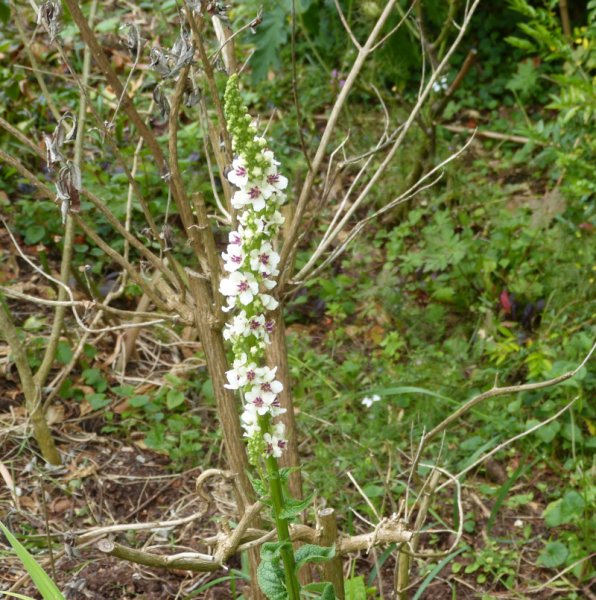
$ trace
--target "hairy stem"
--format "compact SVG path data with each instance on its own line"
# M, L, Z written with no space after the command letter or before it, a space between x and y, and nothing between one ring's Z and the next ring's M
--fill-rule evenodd
M275 457L269 456L266 461L269 487L272 504L272 510L278 536L278 540L285 543L280 552L284 566L287 591L289 600L300 600L300 586L295 571L295 561L288 524L287 520L280 516L285 505L283 491L281 483L278 463Z

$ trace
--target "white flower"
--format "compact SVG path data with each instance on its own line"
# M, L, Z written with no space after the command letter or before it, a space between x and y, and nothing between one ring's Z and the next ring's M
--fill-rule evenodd
M265 150L262 154L263 158L272 166L270 167L276 166L280 164L279 161L275 160L273 152L270 150Z
M245 394L245 400L247 404L251 404L259 415L264 415L270 412L270 408L276 400L276 395L269 392L262 392L259 387L255 387Z
M244 254L240 245L236 244L229 244L227 248L227 253L222 253L222 257L225 261L224 266L224 270L231 272L236 271L241 268L244 261Z
M283 384L279 381L275 379L277 368L262 367L256 369L255 373L256 375L254 383L259 386L260 392L278 394L283 390Z
M232 198L232 204L234 208L239 209L249 205L256 211L260 211L264 209L266 204L266 200L270 197L274 190L268 183L260 183L258 184L249 184L244 188L237 191Z
M261 294L260 297L262 302L265 309L270 311L274 310L278 307L279 303L276 299L271 296L267 294Z
M380 401L381 397L376 394L370 397L366 397L362 399L361 404L367 408L371 408L374 403Z
M246 405L244 411L241 416L241 420L242 426L245 431L245 437L251 438L261 430L258 424L258 415L256 411L252 405Z
M227 179L234 185L240 188L245 186L248 181L248 171L244 160L241 156L233 160L232 168L228 174Z
M258 292L258 284L252 273L247 273L236 271L220 281L220 291L224 296L228 296L228 302L231 307L235 306L235 298L237 295L242 305L247 305L251 303L254 297ZM232 303L229 299L233 299Z
M433 83L432 87L433 91L438 92L442 91L447 90L448 86L447 78L448 77L444 76L438 80Z
M239 227L238 231L231 231L228 238L229 240L229 244L232 245L242 245L243 237L243 228ZM228 247L228 253L229 251L229 245Z
M275 435L272 435L266 432L263 437L266 445L266 451L268 455L271 455L277 458L281 457L283 451L287 445L287 440L279 438Z
M285 221L285 219L281 213L282 212L276 211L270 216L268 223L269 225L278 226L282 225ZM281 196L278 193L277 197ZM282 196L285 198L285 195Z
M288 183L288 179L282 175L277 171L276 167L273 167L267 170L266 180L268 184L277 190L281 191L287 188Z
M253 272L258 272L266 276L271 274L276 275L280 273L276 268L280 260L280 256L274 251L272 245L268 242L264 242L259 249L255 249L250 252L250 267Z
M226 388L235 390L240 388L255 381L257 377L257 366L253 363L248 363L247 355L244 353L234 361L232 369L226 372L226 375L229 383L224 385Z

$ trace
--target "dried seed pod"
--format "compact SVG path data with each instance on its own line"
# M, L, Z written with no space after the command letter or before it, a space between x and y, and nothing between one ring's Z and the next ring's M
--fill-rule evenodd
M48 0L39 7L37 18L37 24L45 26L49 32L50 42L54 42L59 31L61 24L60 19L62 12L60 3L53 0Z

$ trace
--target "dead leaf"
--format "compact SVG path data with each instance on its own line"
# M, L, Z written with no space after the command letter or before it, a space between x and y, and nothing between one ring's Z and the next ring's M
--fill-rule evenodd
M64 476L64 481L69 481L75 479L82 479L91 475L95 473L97 469L96 465L92 464L75 470L68 474Z
M54 500L50 503L48 507L49 511L53 514L58 514L64 512L72 507L72 499L61 497L63 498L58 498Z
M65 410L63 404L54 404L47 409L46 416L46 420L49 426L58 423L63 423L65 416Z

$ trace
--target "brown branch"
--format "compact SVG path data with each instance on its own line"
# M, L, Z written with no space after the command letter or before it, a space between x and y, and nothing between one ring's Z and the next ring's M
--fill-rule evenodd
M43 458L52 465L61 465L61 457L54 443L51 432L46 420L41 400L41 389L35 382L28 360L26 350L19 337L7 306L5 306L3 298L0 294L0 332L9 345L13 359L16 365L25 398L25 406L32 424L34 437L40 448Z
M145 552L130 548L109 540L105 539L99 541L96 545L97 549L101 552L120 559L154 568L161 568L173 570L178 569L200 572L211 572L225 567L216 561L214 556L211 560L208 555L201 555L195 552L195 556L185 556L179 557L175 555L170 556L166 555L158 555Z
M89 46L93 57L106 78L108 83L118 97L122 97L121 107L133 123L155 158L161 172L165 174L168 170L166 160L154 134L147 126L141 117L127 94L123 94L124 88L112 67L106 55L89 26L76 0L64 0L85 44Z

